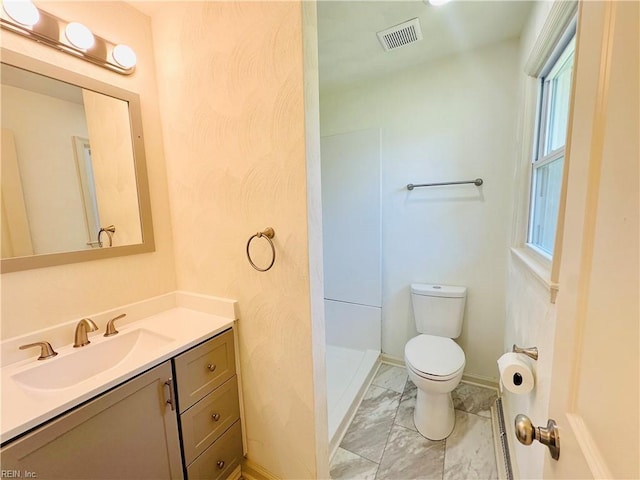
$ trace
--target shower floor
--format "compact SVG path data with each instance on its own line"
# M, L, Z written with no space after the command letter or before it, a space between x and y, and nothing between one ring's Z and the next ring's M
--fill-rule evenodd
M332 442L342 423L349 414L351 409L373 370L377 365L380 352L372 350L364 351L335 346L326 345L327 390L328 420L329 440Z

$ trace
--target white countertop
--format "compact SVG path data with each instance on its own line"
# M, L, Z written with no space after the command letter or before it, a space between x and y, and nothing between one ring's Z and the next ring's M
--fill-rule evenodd
M129 355L121 361L89 378L66 388L50 389L37 389L18 382L14 377L49 362L69 361L66 357L72 356L80 349L74 349L71 343L62 347L54 348L59 354L54 358L40 361L36 360L39 349L32 351L36 356L3 366L1 370L2 397L0 423L1 427L0 440L3 443L41 424L163 362L233 326L234 318L204 312L181 306L177 306L121 326L116 324L119 334L113 337L103 337L104 328L89 334L90 344L80 348L85 349L94 348L119 336L141 329L169 338L169 342L147 349L140 349L133 355Z

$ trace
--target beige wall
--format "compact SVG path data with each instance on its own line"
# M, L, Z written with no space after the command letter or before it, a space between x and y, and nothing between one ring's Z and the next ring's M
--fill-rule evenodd
M302 11L300 2L183 2L141 7L152 14L153 34L157 56L159 93L169 177L178 282L179 289L238 299L240 308L239 343L244 390L249 459L281 478L316 478L325 476L326 460L322 455L321 436L317 437L312 335L307 210L307 185L302 38ZM277 258L274 268L264 274L253 270L245 256L245 245L252 234L269 226L274 227ZM265 262L266 239L254 241L256 261ZM324 412L324 391L318 391L320 419Z
M1 43L3 48L22 53L139 94L141 99L142 115L156 246L156 252L152 253L4 274L1 278L1 333L3 338L19 335L72 319L174 290L176 285L166 183L166 175L157 97L154 58L151 40L150 20L140 12L121 2L45 2L41 7L54 14L66 19L73 19L87 24L99 35L114 41L130 44L137 51L139 63L136 72L128 77L117 74L2 30Z

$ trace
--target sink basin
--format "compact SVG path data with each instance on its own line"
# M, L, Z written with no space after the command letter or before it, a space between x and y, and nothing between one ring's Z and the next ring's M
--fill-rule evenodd
M173 338L167 337L145 329L139 329L121 334L105 339L98 338L96 342L74 350L63 356L41 362L37 366L13 375L13 380L26 387L43 390L54 390L68 388L116 366L127 360L132 360L141 355L147 356L152 351L173 341Z

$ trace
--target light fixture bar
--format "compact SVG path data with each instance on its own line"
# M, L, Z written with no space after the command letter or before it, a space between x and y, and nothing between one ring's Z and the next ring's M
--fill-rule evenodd
M30 39L47 45L123 75L131 75L135 70L135 64L125 67L114 59L114 50L118 45L94 34L94 44L86 49L74 45L65 34L68 24L75 23L67 21L42 10L38 9L40 17L36 24L30 26L21 24L13 20L6 12L4 8L0 8L0 27ZM135 53L133 57L135 63ZM129 65L131 62L124 64Z

